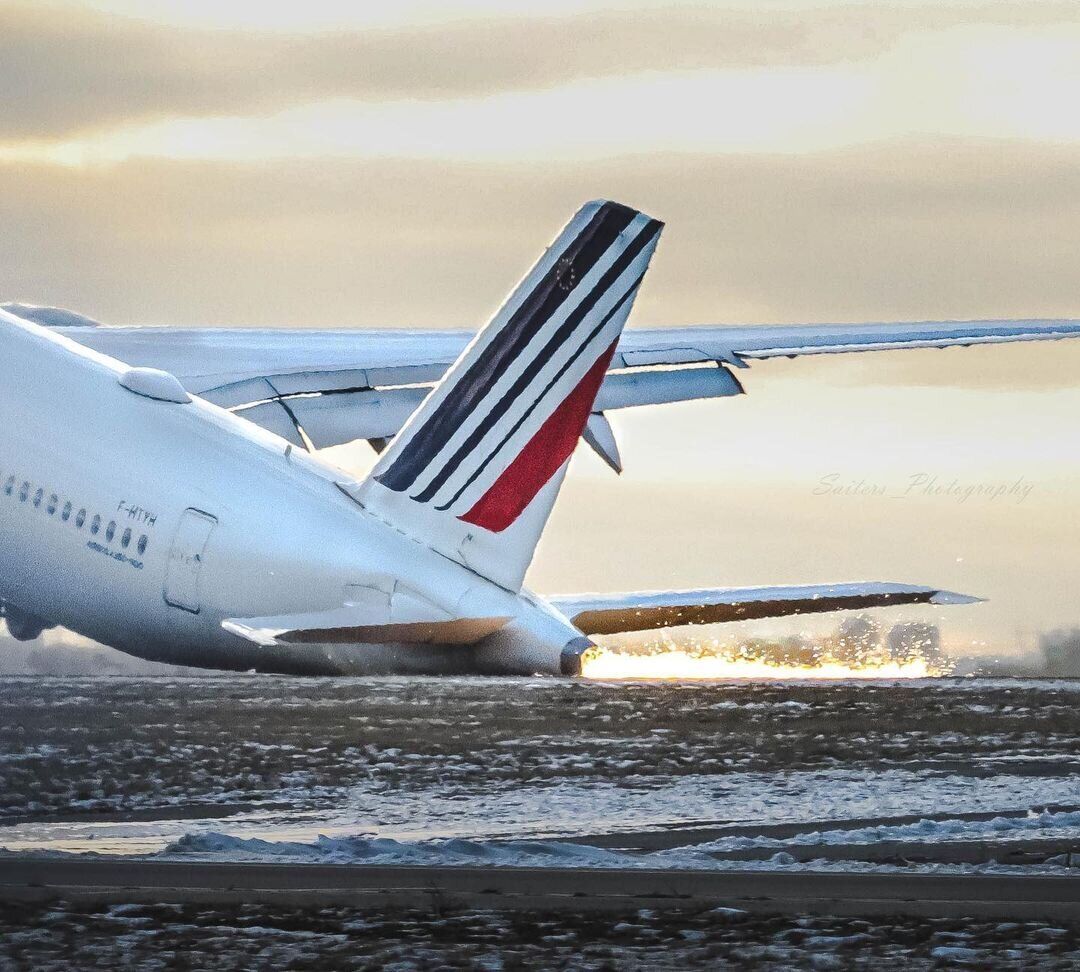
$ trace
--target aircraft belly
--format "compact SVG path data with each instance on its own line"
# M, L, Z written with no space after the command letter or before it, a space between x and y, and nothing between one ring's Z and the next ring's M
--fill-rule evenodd
M374 675L418 674L467 674L476 672L475 651L469 646L452 646L401 644L377 644L373 645L329 645L307 646L291 645L286 649L291 661L300 665L337 674ZM315 648L309 652L296 651L301 648Z
M179 664L272 674L323 676L348 676L471 674L479 672L473 648L466 646L404 644L284 644L267 647L251 645L231 646L227 652L202 650L194 645L184 652Z

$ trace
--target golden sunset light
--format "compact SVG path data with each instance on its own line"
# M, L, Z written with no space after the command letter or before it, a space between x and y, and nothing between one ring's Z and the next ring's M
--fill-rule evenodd
M593 196L624 197L663 216L669 227L629 326L1076 316L1080 231L1071 215L1080 185L1080 116L1060 107L1080 101L1080 14L1073 3L768 2L756 3L455 2L261 4L122 0L34 3L0 2L0 77L9 96L0 117L0 163L10 255L4 267L4 298L68 306L109 324L478 327L565 213ZM1043 628L1075 620L1076 550L1076 479L1077 350L1066 343L757 364L745 375L746 399L624 411L613 417L627 468L618 484L592 455L580 453L532 575L548 588L650 585L643 563L666 562L672 585L847 579L867 574L924 577L987 595L990 603L949 621L949 637L962 649L1013 651ZM631 506L656 481L682 490L678 511L661 510L665 529L608 555L598 498L613 490ZM919 475L981 487L1021 480L1031 485L1022 504L913 491L907 485ZM355 469L371 463L363 444L333 452ZM1023 565L1008 554L1021 541L1041 552ZM917 541L944 534L947 551ZM814 491L828 477L848 490Z

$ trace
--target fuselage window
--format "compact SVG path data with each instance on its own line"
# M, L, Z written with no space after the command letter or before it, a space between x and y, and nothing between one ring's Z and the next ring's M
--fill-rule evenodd
M24 481L20 487L19 496L20 502L24 502L27 500L29 493L30 485L28 481Z
M121 545L125 550L130 544L131 539L132 535L132 532L130 528L124 530L121 540Z
M80 509L76 516L75 523L77 528L80 529L83 527L87 514L85 509Z
M148 537L145 535L141 535L138 541L137 546L138 555L142 556L145 553L148 542Z
M11 476L7 481L4 488L5 495L9 496L12 495L15 483L15 477Z
M106 531L105 537L107 542L111 542L114 538L116 529L116 525L114 521L110 521L107 526Z
M100 529L101 519L100 515L95 515L92 520L91 523L90 531L92 535L97 535Z
M44 493L42 488L38 488L34 496L33 503L35 508L40 507L43 497Z
M70 518L72 511L72 503L68 500L64 505L61 515L62 522L67 522Z
M47 511L50 516L55 514L59 502L57 494L50 494L49 503L48 501Z

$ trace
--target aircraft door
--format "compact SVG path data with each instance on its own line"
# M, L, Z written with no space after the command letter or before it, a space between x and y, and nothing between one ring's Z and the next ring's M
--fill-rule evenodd
M182 515L170 552L164 589L164 599L170 605L197 614L201 609L199 584L204 552L210 536L217 523L215 518L203 512L188 508Z

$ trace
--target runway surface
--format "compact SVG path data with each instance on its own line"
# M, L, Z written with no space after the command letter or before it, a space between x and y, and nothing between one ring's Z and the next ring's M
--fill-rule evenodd
M379 909L396 908L435 911L450 909L610 911L636 908L694 910L717 906L768 913L874 917L885 915L985 919L1031 919L1080 921L1080 882L1072 877L1036 875L775 872L562 868L393 866L184 862L122 859L46 860L23 856L0 860L0 900L11 903L57 900L98 905L123 903L228 905L255 904L306 907L341 905Z
M441 912L341 907L302 908L261 905L226 906L129 904L100 906L53 903L0 907L0 967L45 972L73 969L157 969L392 970L470 969L677 970L703 968L847 970L1008 969L1074 969L1080 961L1080 943L1075 928L1060 923L958 919L874 919L756 914L724 908L677 912L632 908L622 912L482 911Z

